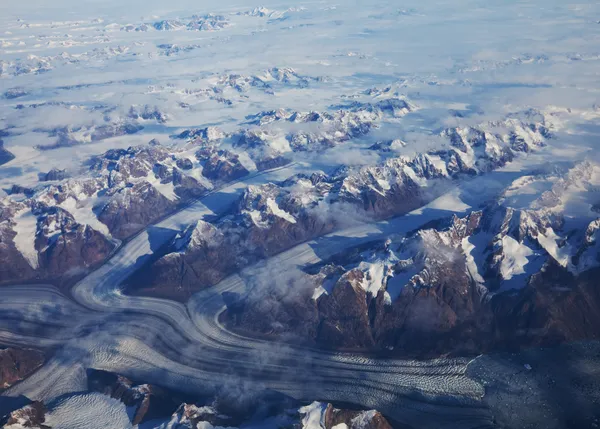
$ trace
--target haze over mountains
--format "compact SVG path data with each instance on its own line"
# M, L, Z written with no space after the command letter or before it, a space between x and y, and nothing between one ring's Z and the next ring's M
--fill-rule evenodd
M294 427L306 429L539 427L544 428L593 427L598 423L598 340L600 336L599 248L600 198L599 6L593 3L567 4L555 1L375 2L364 1L280 3L158 1L30 2L0 5L0 343L0 422L8 428L147 428ZM564 375L555 375L557 361L564 362Z

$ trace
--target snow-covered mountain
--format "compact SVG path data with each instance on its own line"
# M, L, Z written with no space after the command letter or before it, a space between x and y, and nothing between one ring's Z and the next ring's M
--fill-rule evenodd
M3 282L19 279L68 277L103 262L117 246L115 239L127 238L181 205L210 191L214 185L202 172L201 163L204 159L195 157L189 149L172 152L156 143L149 146L108 151L92 159L88 170L81 175L70 177L56 170L44 175L44 181L34 188L12 187L10 196L2 199L2 257L6 262L1 278ZM238 176L229 173L221 166L219 179L226 181Z
M345 252L311 269L303 282L314 286L293 293L276 284L267 284L250 291L236 309L244 308L231 322L244 331L250 330L279 335L296 335L302 340L330 347L396 350L400 353L424 354L489 350L509 344L549 344L559 340L575 340L599 334L587 321L598 317L600 299L592 280L599 270L600 260L595 237L598 223L597 204L600 166L585 161L565 171L518 178L496 199L479 210L426 225L407 235L392 236L387 240ZM271 304L277 302L278 312L264 312ZM516 335L511 331L516 325L521 329Z
M93 2L0 2L0 335L3 393L0 426L81 429L130 428L202 428L387 429L390 425L377 409L402 427L521 428L593 427L594 391L591 364L565 364L565 371L541 370L546 349L504 359L488 353L600 338L600 294L596 282L600 267L600 173L597 150L600 123L597 20L600 5L542 1L453 4L444 1L268 3L191 1ZM588 389L581 396L562 393Z
M259 259L269 257L306 240L320 236L355 222L398 216L419 208L440 195L454 182L504 166L520 152L527 152L539 148L550 135L542 123L534 122L528 124L511 118L491 125L492 130L501 126L505 135L487 133L478 128L450 129L441 133L449 139L448 149L429 153L391 158L379 165L355 168L343 167L329 175L322 173L294 176L283 182L248 187L232 211L211 226L199 221L199 230L193 225L181 237L201 236L202 231L211 231L210 236L217 234L220 238L212 243L210 239L205 242L214 250L207 253L202 245L197 250L192 243L204 240L192 240L189 246L182 248L178 238L164 257L155 262L155 266L134 283L144 284L155 291L160 290L169 296L192 291L215 284L228 274ZM241 166L220 160L223 154L210 155L219 160L215 162L211 159L204 167L205 171L219 171L236 172ZM249 135L257 136L256 131L244 133L245 146L264 148L262 140L250 139ZM189 136L206 143L208 131L193 131ZM279 154L267 167L275 167L288 161ZM515 144L516 134L524 135L522 142ZM218 175L208 174L211 179L219 179ZM229 252L230 258L222 258Z
M184 20L165 20L157 21L151 24L152 28L159 31L172 31L186 29L192 31L211 31L220 30L229 26L230 22L225 16L212 14L207 14L202 16L196 15ZM133 31L145 31L140 27L135 27ZM127 26L124 31L131 31Z

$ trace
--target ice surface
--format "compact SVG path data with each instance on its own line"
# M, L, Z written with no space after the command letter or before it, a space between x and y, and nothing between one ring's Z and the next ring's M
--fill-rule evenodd
M74 395L58 401L50 406L50 410L47 415L45 424L57 429L95 429L118 428L126 429L132 427L127 414L125 405L118 400L99 393L91 393L87 394Z
M248 1L132 0L0 2L0 135L16 159L0 167L0 189L9 190L13 184L40 187L39 175L53 168L66 168L75 174L88 174L88 159L112 148L126 148L156 139L166 146L182 147L189 143L172 138L183 130L216 126L230 134L242 129L264 128L274 136L262 150L285 153L294 164L264 176L254 175L260 165L230 139L216 140L224 148L240 152L240 162L253 174L242 182L218 191L128 241L115 257L81 282L71 293L75 300L110 320L114 314L124 318L105 337L93 332L92 341L70 340L90 328L107 329L102 320L73 313L81 331L66 328L53 338L39 338L19 323L1 327L1 339L33 345L62 346L76 355L75 361L51 359L42 369L11 392L49 401L85 389L85 367L96 366L111 370L159 373L166 382L196 388L224 378L186 365L195 359L210 358L210 365L247 370L252 360L240 343L261 355L261 362L274 363L264 344L226 333L214 315L224 306L218 295L194 297L187 305L123 294L120 284L178 232L195 222L221 216L235 203L247 185L284 180L298 172L330 171L341 165L372 165L392 158L426 153L430 163L445 177L449 170L444 158L451 144L440 136L441 130L456 126L467 139L469 126L499 121L516 112L539 112L551 127L553 136L540 143L540 132L524 126L515 118L487 128L488 145L456 150L458 161L480 172L477 160L505 145L523 146L525 152L504 168L476 178L461 177L448 188L435 181L428 182L408 168L403 172L441 197L397 220L351 227L320 240L301 245L267 263L271 277L282 270L299 276L299 265L319 262L345 248L394 233L406 233L430 221L461 214L495 198L511 182L515 188L504 195L506 207L538 210L539 194L556 190L556 212L566 214L564 230L545 228L534 243L503 236L500 268L510 287L520 287L538 262L536 243L564 265L573 255L574 248L562 245L564 233L581 222L587 228L598 216L586 202L600 184L597 172L559 188L555 179L537 175L563 169L585 158L598 159L598 26L591 17L600 15L600 5L592 2L576 5L558 1L502 2L471 0L459 4L442 0L397 2L357 0L350 2L265 2L263 7ZM349 381L358 378L350 370L367 359L342 354L316 358L313 372L329 380L310 394L360 400L391 404L401 418L411 413L399 405L402 389L478 397L484 388L458 374L453 381L398 375L396 364L369 373L369 385L401 386L392 394L358 383L341 387L324 367L340 365ZM266 111L323 112L333 114L356 103L374 103L395 98L409 101L414 111L392 108L377 117L368 133L314 151L290 153L290 144L283 136L290 131L341 133L328 119L314 124L276 120L264 127L248 123L255 114ZM54 427L128 427L125 410L110 400L82 394L53 404L49 424ZM375 294L387 280L387 302L395 300L414 271L388 276L386 264L368 260L362 268L370 274L362 287ZM55 330L52 308L37 289L24 287L21 301L10 301L6 291L0 301L10 311L34 312L50 321L39 331ZM15 216L16 245L32 267L37 267L34 215L25 210ZM96 197L81 201L70 198L60 205L80 222L107 233L92 212ZM479 263L488 255L480 249L494 237L461 242L472 278L479 283L484 274ZM169 325L185 344L201 344L197 348L161 350L182 361L174 362L155 349L165 342L171 348L171 334L154 341ZM596 233L590 232L588 247L575 271L597 264ZM310 429L321 426L322 406L317 403L306 408L303 424ZM145 127L132 134L94 135L100 130L125 124ZM194 163L193 178L204 178L193 154L207 142L191 142L185 153ZM130 117L132 106L157 106L156 118ZM242 277L229 277L218 290L244 292ZM168 199L177 200L172 184L161 184L152 174L147 177ZM386 196L394 183L378 175L372 191ZM272 199L267 201L272 214L293 223L295 219ZM83 402L110 418L108 423L95 414L76 416ZM296 394L300 387L275 380L269 386ZM325 283L312 297L316 299L333 286ZM311 195L301 195L302 203L311 204ZM205 16L210 13L224 15L224 20ZM297 358L299 351L294 349L285 358ZM136 330L135 323L146 323L143 330ZM140 338L118 339L123 334Z
M38 255L35 245L35 241L37 228L37 217L33 214L29 208L26 208L16 214L15 219L16 225L13 227L16 234L14 241L16 247L31 266L31 267L35 269L39 266Z
M502 237L502 254L503 256L500 262L500 271L503 278L509 280L516 275L525 273L525 267L528 263L528 257L534 253L531 249L515 240L515 239L509 236Z

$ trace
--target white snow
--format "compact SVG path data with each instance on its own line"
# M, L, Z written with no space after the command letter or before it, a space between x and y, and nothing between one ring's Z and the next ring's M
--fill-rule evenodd
M389 276L388 270L388 266L384 260L376 260L372 262L361 262L358 269L364 272L365 274L363 281L360 285L366 292L370 293L374 296L377 296L378 292L384 285L386 277Z
M267 205L270 210L274 215L286 220L287 221L293 224L297 222L296 220L292 215L285 211L281 209L280 208L275 200L271 198L267 198Z
M327 292L323 286L319 285L320 286L316 287L314 291L312 296L312 300L317 301L323 294L327 294Z
M430 155L427 155L428 159L432 162L436 169L442 173L442 175L447 176L448 174L446 164L444 160L442 160L440 156L436 155L428 154Z
M177 201L178 197L174 190L174 185L172 181L165 183L161 183L161 179L156 177L152 171L150 171L145 179L165 197L171 201Z
M108 227L103 223L99 221L93 210L95 198L87 199L83 201L77 201L74 197L69 197L59 206L69 212L74 218L76 222L84 225L88 225L92 228L108 237L111 237Z
M299 413L303 414L302 423L302 429L325 429L324 420L324 413L326 409L326 404L316 401L311 404L303 407L299 409Z
M420 108L418 114L409 114L400 119L378 121L365 139L355 139L309 158L291 151L282 125L270 123L273 138L263 143L270 154L286 153L293 161L310 159L311 166L327 172L356 155L368 164L395 154L374 154L363 148L378 140L403 139L412 145L392 144L392 150L425 152L438 145L431 133L441 126L468 126L474 121L500 118L508 111L553 104L551 115L566 129L543 150L537 150L493 177L491 182L568 164L597 153L598 53L597 27L589 19L600 12L595 2L579 7L543 0L471 4L435 0L402 2L400 12L398 2L343 1L333 6L313 2L301 13L284 12L281 4L268 3L264 9L247 0L231 3L147 0L133 6L121 1L0 1L0 23L3 30L0 75L7 88L24 87L32 93L12 101L0 96L0 129L15 130L4 138L6 146L17 158L0 168L0 190L16 184L39 186L38 174L56 166L85 171L85 160L106 150L147 143L153 136L170 145L174 130L215 125L230 133L244 126L249 114L282 108L298 111L328 111L336 103L374 101L364 91L374 86L377 94L390 95L384 88L394 83L401 94L410 93ZM127 247L106 269L77 287L82 302L97 307L118 305L138 311L166 312L193 335L186 312L173 304L109 293L135 261L152 253L147 235ZM405 230L418 227L428 218L441 218L487 201L487 188L478 177L470 189L449 192L429 205L389 224ZM169 119L164 125L149 120L138 134L117 136L101 142L91 142L90 133L106 121L120 121L130 105L159 105ZM224 14L234 24L218 33L179 31L119 31L163 21L166 29L195 12ZM513 279L526 273L533 248L509 238L503 240L502 272ZM38 263L35 247L35 218L23 212L16 217L17 248L35 268ZM266 69L272 93L251 86L243 93L216 83L222 75L262 76ZM557 228L537 238L541 245L562 263L573 248L557 246L567 233ZM56 143L56 130L69 126L68 137L79 139L84 145L42 152L34 146ZM104 232L89 207L70 200L63 204L78 220ZM175 232L211 211L198 205L167 225ZM414 272L404 272L387 279L386 299L392 302ZM207 206L219 214L235 200L237 189L231 188L215 195ZM365 267L370 276L362 287L375 292L386 277L385 269L377 265ZM462 243L472 277L478 280L477 261L483 257L472 241ZM176 200L172 184L163 185L151 175L152 184L169 199ZM32 108L31 103L67 101L89 109L63 108L55 104ZM532 130L520 127L516 132L533 146L539 137ZM385 195L393 181L379 176L371 183ZM289 222L297 221L273 201L269 210ZM188 373L168 362L163 367L169 378ZM36 379L54 392L61 390L58 378ZM584 208L574 198L568 197L556 210ZM240 161L250 172L257 169L248 153L240 153ZM147 363L137 355L122 366L136 368ZM308 77L305 89L298 86L291 70ZM178 46L169 57L156 45L164 43ZM403 171L420 184L426 183L407 166ZM304 131L314 131L314 124L293 124ZM435 167L442 170L442 158L430 155ZM380 230L362 228L365 240ZM314 292L317 298L328 291L326 284ZM468 164L474 161L472 151L462 155ZM530 201L529 195L518 200L524 208ZM411 43L396 43L409 33ZM114 421L101 427L125 427ZM462 115L450 115L448 109L459 109ZM436 183L425 191L440 191ZM259 223L260 212L249 213ZM325 161L333 151L337 160ZM244 11L264 18L243 16ZM236 144L223 138L223 146ZM346 146L361 147L353 153ZM285 18L275 24L268 19ZM349 192L359 191L349 183ZM577 217L567 217L567 226ZM533 54L522 55L525 48Z
M35 242L37 227L37 218L28 207L16 213L14 219L15 223L14 230L16 233L14 240L16 248L23 256L34 270L39 267L38 253L35 247Z
M525 267L529 262L528 257L535 253L528 247L520 243L509 235L502 237L501 241L502 247L502 254L500 264L500 272L504 280L509 280L513 278L513 276L525 273Z
M483 284L484 280L480 274L472 252L476 251L481 252L485 249L476 249L476 246L469 241L469 237L465 237L461 242L461 246L466 257L467 268L472 279L479 284Z
M250 172L254 172L258 170L255 163L250 157L246 151L237 153L239 162L244 168Z
M232 427L214 426L208 422L198 422L198 423L195 429L237 429Z
M262 220L262 214L260 211L256 210L251 210L253 211L248 211L247 213L250 217L253 223L257 226L261 228L267 228L268 226L268 222Z
M557 240L560 240L560 237L556 234L552 228L547 228L545 235L540 233L537 237L538 242L548 253L551 256L563 267L567 267L570 261L572 255L570 253L570 247L568 244L562 247L558 246Z
M367 410L369 411L364 411L362 412L351 421L352 427L357 428L364 428L368 426L375 416L376 412L375 410Z

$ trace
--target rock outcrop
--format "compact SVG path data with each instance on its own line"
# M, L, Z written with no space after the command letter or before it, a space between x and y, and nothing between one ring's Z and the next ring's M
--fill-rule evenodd
M51 429L50 426L45 425L47 409L43 402L35 401L31 403L11 412L5 419L4 425L2 427L6 429Z
M44 356L41 352L31 349L6 348L0 350L0 389L5 389L26 378L44 363Z
M0 165L6 164L7 163L15 158L15 156L4 147L4 143L2 139L0 139Z
M231 327L249 334L253 332L335 349L375 350L402 355L429 357L451 354L466 355L502 349L547 345L579 340L600 338L598 319L600 312L600 296L593 280L600 269L600 263L597 239L598 221L593 198L587 202L588 212L584 210L585 198L595 195L599 167L583 162L557 177L544 175L516 180L501 197L481 210L428 224L408 234L355 250L351 249L307 270L307 275L290 290L277 282L266 282L254 287L244 296L229 300L227 316ZM535 180L552 185L549 191L540 191L539 198L530 199ZM515 201L528 201L527 206L513 207ZM569 210L568 201L577 201L581 204ZM519 198L521 191L527 200Z
M134 426L144 422L158 418L163 418L172 414L186 398L185 396L158 386L147 384L138 384L127 378L117 374L98 370L88 370L88 390L105 394L122 402L128 407L132 407L133 411L131 417L131 421Z

